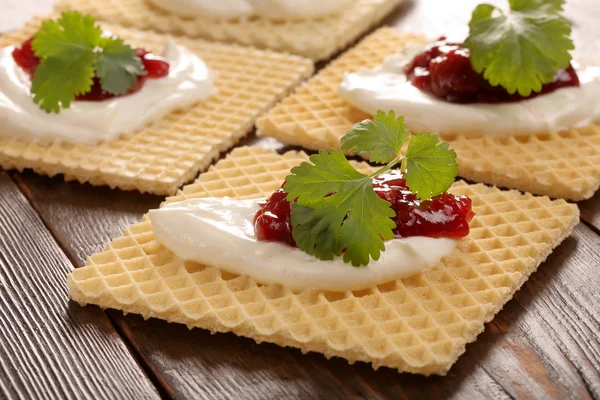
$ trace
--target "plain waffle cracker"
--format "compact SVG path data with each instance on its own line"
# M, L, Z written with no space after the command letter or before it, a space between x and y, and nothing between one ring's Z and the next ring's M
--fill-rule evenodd
M93 15L100 19L142 29L151 29L168 33L183 34L193 37L202 37L215 40L233 42L297 54L316 60L326 59L347 46L380 21L403 0L356 0L353 5L347 7L336 15L324 18L292 21L274 21L262 18L252 18L232 20L221 20L207 17L201 18L184 18L173 15L156 7L145 0L105 0L100 2L95 0L60 0L57 5L58 10L76 9Z
M212 43L201 40L177 38L177 42L197 52L216 74L215 91L211 98L185 110L175 112L133 134L92 146L57 143L43 145L0 137L0 166L6 169L32 168L38 173L52 176L63 173L66 179L90 183L159 194L174 194L178 188L195 177L199 171L206 169L220 153L230 148L252 129L256 118L267 110L314 71L313 62L304 58L237 46ZM165 35L127 29L113 25L102 25L105 29L135 44L156 52L161 51L166 39ZM19 44L35 32L42 19L38 17L20 31L0 37L0 47Z
M536 268L569 233L579 219L577 207L562 200L553 201L547 198L459 182L451 189L455 194L470 195L477 215L471 223L471 235L462 240L454 254L429 271L409 278L380 285L367 290L339 293L312 290L296 293L278 285L259 285L249 276L236 276L218 269L180 260L157 242L148 218L130 227L103 252L91 256L84 267L74 270L68 279L71 298L82 305L92 304L184 324L217 332L231 332L254 339L321 353L327 357L340 356L351 362L361 361L421 374L445 374L465 348L513 295ZM267 197L278 188L291 168L307 158L305 153L289 152L283 155L256 147L241 147L219 162L193 184L185 187L167 202L210 196L219 197L250 198Z
M577 201L590 198L600 185L600 124L593 124L589 126L552 134L541 134L528 136L499 138L491 137L468 138L458 134L443 137L458 154L459 175L467 179L559 198L564 198ZM340 138L356 123L370 116L352 107L336 93L345 72L353 72L362 67L372 68L410 42L423 42L425 38L404 35L391 28L382 28L363 40L360 44L340 57L316 75L257 122L258 134L272 136L286 143L302 146L309 149L320 149L339 148Z

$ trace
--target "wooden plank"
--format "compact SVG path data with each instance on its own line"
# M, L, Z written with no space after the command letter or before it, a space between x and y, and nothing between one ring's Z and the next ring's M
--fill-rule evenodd
M310 398L326 395L342 398L355 395L361 397L435 395L439 398L448 392L476 398L487 394L499 399L509 398L502 388L479 366L469 356L463 357L447 378L427 378L405 374L401 375L387 367L375 372L366 364L349 365L345 360L327 360L316 354L303 355L297 350L280 348L269 344L257 345L252 341L229 334L212 335L199 329L189 331L186 327L155 320L144 321L141 317L133 315L123 316L121 312L109 311L111 316L156 377L163 384L166 393L183 397L222 398ZM103 246L102 241L109 236L116 237L131 223L140 219L143 213L159 204L159 198L132 192L128 193L62 181L26 173L17 177L19 184L76 266L84 265L86 257ZM65 218L69 219L70 224L64 224ZM94 306L83 310L94 310Z
M595 272L600 265L597 249L600 239L588 228L579 225L574 235L558 249L487 328L475 343L471 344L447 377L424 377L402 374L385 368L375 371L365 364L349 365L343 360L326 360L321 356L254 342L228 334L211 335L201 330L189 331L184 327L156 320L145 321L137 316L123 316L118 311L109 313L131 345L168 394L183 397L216 398L344 398L361 397L384 398L510 398L600 398L598 343L599 310L598 297L599 281ZM19 180L22 187L75 264L80 266L87 256L101 248L109 238L117 236L130 223L139 219L142 213L159 204L158 198L75 184L64 184L59 180L26 174ZM472 5L464 4L462 9L442 0L408 1L389 21L406 31L423 32L433 37L443 33L455 33L464 28ZM591 4L590 0L579 0L570 4ZM594 14L586 8L585 13L591 20ZM576 34L582 38L595 36ZM96 309L88 306L84 312Z
M67 302L66 274L72 269L72 265L56 243L36 213L7 173L0 172L0 271L0 398L158 398L156 389L136 362L104 313L97 309L82 309Z
M583 220L591 226L597 231L595 232L600 232L600 191L599 191L590 199L586 201L579 203L579 207L581 212L581 219Z
M488 326L482 338L471 345L470 349L478 354L487 353L481 365L515 398L550 398L573 399L600 398L600 295L600 279L598 273L600 266L600 237L582 223L575 228L572 236L566 239L538 269L515 296Z
M89 255L103 250L110 240L121 235L123 231L123 227L139 221L139 216L153 208L158 208L164 197L148 195L143 197L136 192L114 191L107 187L93 187L88 184L82 185L75 183L64 183L61 177L47 179L27 172L25 179L28 184L23 184L24 180L18 175L16 179L25 195L30 198L42 201L56 212L53 218L53 225L48 226L60 243L67 243L71 241L82 243L82 247L78 247L75 254L68 254L72 259L85 260ZM47 196L44 200L38 197L41 192ZM110 214L110 218L106 218L106 214ZM90 229L95 233L91 236Z
M598 295L600 287L597 271L600 266L600 238L587 227L579 225L574 236L561 245L517 295L494 320L445 378L425 378L396 372L385 368L375 371L365 364L349 365L343 360L327 360L316 354L302 355L299 351L266 344L257 345L252 341L227 334L212 335L200 330L194 330L157 320L145 321L137 316L123 316L118 312L109 312L122 331L164 383L168 393L185 397L194 395L209 398L315 397L319 395L373 397L399 396L437 398L452 394L458 397L486 397L493 398L520 397L526 393L535 398L587 398L600 396L600 376L597 369L600 359L598 352L600 309ZM26 173L18 179L35 207L53 230L76 265L83 265L86 250L96 247L95 238L107 236L107 230L123 230L130 221L140 219L143 211L124 219L121 210L113 206L123 193L100 190L101 196L94 196L97 190L86 185L67 184ZM60 223L67 214L71 221L104 221L81 228L81 233L69 236L70 229ZM88 207L87 200L60 202L61 197L72 199L88 199L96 197L106 202L106 207ZM128 200L137 204L148 204L155 200L142 195L127 193Z

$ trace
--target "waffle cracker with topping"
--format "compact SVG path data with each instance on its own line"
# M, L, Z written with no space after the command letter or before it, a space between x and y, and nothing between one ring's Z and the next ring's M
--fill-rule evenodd
M314 71L313 62L304 58L230 45L211 43L199 39L177 38L176 42L196 52L216 74L215 87L212 97L187 109L173 112L161 120L151 124L132 134L94 145L60 143L38 144L17 139L0 137L0 166L5 169L20 169L31 168L41 174L51 175L64 174L65 179L132 190L168 195L174 194L181 186L195 178L199 171L205 170L222 152L230 148L252 130L255 120ZM103 23L103 28L133 44L160 54L167 37L159 34L128 29ZM42 19L37 18L27 24L21 31L0 36L0 47L19 45L37 31Z
M156 7L147 0L105 0L101 2L93 0L60 0L55 8L62 11L75 9L93 15L99 19L141 29L151 29L163 32L237 43L287 52L304 56L316 60L327 59L353 42L362 34L378 23L403 0L357 0L336 15L316 19L289 21L274 21L264 18L251 18L227 20L210 17L201 17L183 18L169 13Z
M512 191L502 191L479 184L473 186L459 181L451 190L455 194L471 196L476 216L471 223L471 233L458 244L456 251L432 269L406 279L393 281L360 291L340 293L312 290L295 293L279 285L260 285L252 277L233 275L214 267L183 261L157 242L148 217L130 227L102 252L91 256L84 267L74 270L68 277L71 298L82 305L92 304L184 324L217 332L228 332L262 341L345 358L350 362L361 361L370 362L374 367L385 366L408 372L444 375L484 327L564 238L579 220L577 207L566 202ZM201 197L265 198L276 190L292 168L308 158L305 153L288 152L283 155L256 147L240 147L212 167L193 184L186 186L166 203Z
M591 197L600 185L600 123L556 133L543 133L535 135L503 137L485 137L485 131L477 138L466 137L459 133L442 136L458 154L459 176L467 179L553 197L579 201ZM339 148L340 138L356 123L370 116L351 106L336 93L345 72L355 72L362 67L373 68L410 42L424 42L424 37L404 35L391 28L382 28L366 38L358 45L343 55L321 71L257 122L258 134L271 136L289 144L299 145L309 149L320 149Z

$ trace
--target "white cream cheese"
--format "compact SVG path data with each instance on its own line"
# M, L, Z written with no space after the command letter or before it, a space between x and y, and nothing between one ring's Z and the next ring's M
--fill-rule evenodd
M371 261L368 266L357 268L345 263L340 259L322 261L298 249L281 243L257 241L255 236L254 217L259 208L260 199L252 200L236 200L228 198L203 198L168 204L161 209L149 211L149 217L158 241L177 256L183 259L217 267L232 273L252 276L258 282L265 284L281 284L294 290L317 289L336 291L357 290L409 276L435 266L440 260L454 251L458 241L453 239L418 237L394 239L385 243L385 250L378 261Z
M387 59L379 66L374 69L362 69L354 73L346 74L339 88L339 95L353 106L372 115L378 110L393 111L404 116L410 129L414 131L432 131L444 134L460 133L469 136L503 136L553 132L588 124L600 118L600 66L588 64L575 65L580 81L580 87L561 88L553 92L530 99L512 103L480 104L457 104L444 101L421 91L408 81L402 69L418 54L423 51L425 45L411 45Z
M123 134L132 133L150 123L159 120L174 110L188 107L211 96L213 89L213 75L203 61L195 54L169 40L165 46L163 56L170 64L169 76L157 79L148 79L140 91L132 94L102 101L74 101L69 108L57 113L46 113L35 104L30 93L31 81L30 76L16 64L11 55L13 47L0 48L0 123L2 127L0 135L22 140L47 143L57 141L91 145L103 141L117 138Z
M150 0L154 5L170 13L184 17L208 17L228 19L256 16L272 19L285 20L291 20L315 18L326 16L343 11L353 0L236 0Z

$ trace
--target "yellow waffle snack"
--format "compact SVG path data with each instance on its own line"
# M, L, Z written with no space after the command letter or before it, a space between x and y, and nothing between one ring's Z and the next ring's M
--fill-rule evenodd
M488 137L470 138L460 134L442 136L458 154L459 176L467 179L553 197L577 201L590 198L600 185L600 124L592 125L552 134L546 133L535 135L507 137ZM366 38L358 45L334 61L263 117L257 121L258 134L274 137L286 143L302 146L309 149L320 149L339 148L339 139L355 124L370 116L354 108L336 94L345 72L354 72L363 67L372 68L378 65L387 57L395 53L409 42L424 42L424 37L404 35L391 28L382 28Z
M314 72L313 62L308 59L238 46L212 43L197 39L177 38L177 42L198 53L216 75L215 90L211 98L188 109L177 111L133 134L91 146L65 143L38 144L11 138L0 138L0 166L5 169L20 169L31 168L41 174L51 175L64 174L66 179L130 190L170 195L205 169L224 151L231 147L252 130L255 119ZM129 29L103 23L104 28L137 46L160 52L167 36ZM43 19L37 18L26 25L21 31L0 36L0 47L20 44L36 31Z
M260 285L248 276L236 276L213 267L183 261L156 241L149 218L128 228L122 237L116 239L102 252L91 256L84 267L75 270L68 277L71 298L82 305L92 304L184 324L217 332L232 332L238 335L277 344L344 358L350 362L363 361L372 363L373 367L385 366L412 373L444 375L484 327L573 228L578 221L578 207L567 202L510 191L503 191L480 184L474 185L458 182L450 190L456 194L471 196L476 216L471 223L471 234L460 242L454 253L432 269L409 278L390 282L360 291L340 293L311 290L295 293L279 285ZM289 152L283 155L256 147L240 147L212 167L193 184L185 187L166 202L211 196L216 197L252 198L267 197L278 188L292 167L307 159L305 153Z
M316 60L327 59L353 42L362 34L374 26L396 7L403 0L356 0L353 5L346 8L336 15L318 19L289 21L274 21L263 18L255 18L231 20L219 20L210 17L200 18L184 18L171 14L156 7L146 0L105 0L101 2L92 0L60 0L55 8L62 11L75 9L93 15L99 19L141 29L151 29L166 33L183 34L192 37L202 37L214 40L233 42L297 54Z

